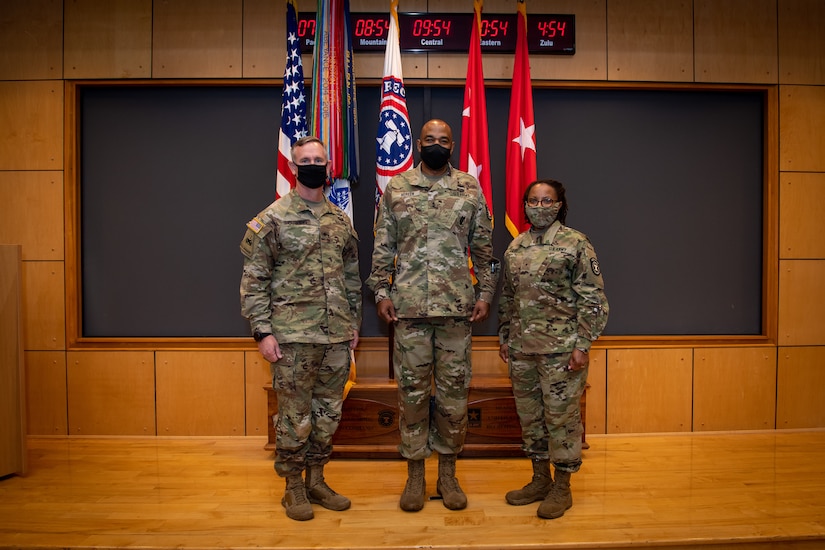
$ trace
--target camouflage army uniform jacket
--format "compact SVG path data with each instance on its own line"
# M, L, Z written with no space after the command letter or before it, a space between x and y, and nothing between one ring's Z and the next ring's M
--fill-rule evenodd
M604 291L604 283L594 249L585 235L556 221L542 235L527 231L516 237L507 248L504 257L504 281L499 303L499 341L508 344L511 351L533 354L570 353L575 348L589 350L591 343L599 337L606 324L608 316L608 304Z
M499 275L492 270L492 219L478 182L473 176L449 166L446 174L439 177L426 177L420 166L395 176L389 182L379 204L375 225L375 245L372 258L372 272L366 284L374 291L376 302L391 297L398 318L455 317L469 317L478 298L491 303ZM476 294L467 259L468 247L478 281Z
M305 201L294 190L276 201L249 222L241 244L244 262L240 291L242 315L249 320L253 332L273 333L280 343L337 343L351 340L361 321L361 295L357 235L345 213L325 199L320 217L316 217Z

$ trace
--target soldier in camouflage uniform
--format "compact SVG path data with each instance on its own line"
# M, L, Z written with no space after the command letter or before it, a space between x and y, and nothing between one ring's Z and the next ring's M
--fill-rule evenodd
M448 509L466 508L467 500L455 476L456 455L462 450L467 426L467 401L471 376L471 323L487 319L497 280L492 255L492 219L480 186L474 177L451 166L449 161L454 145L451 127L442 120L431 120L423 126L417 145L422 161L416 168L394 176L388 184L379 204L376 220L372 271L367 283L374 292L379 318L394 326L393 362L399 393L401 443L398 450L408 461L408 478L399 506L406 511L418 511L423 507L425 494L424 461L435 450L439 455L439 473L437 491ZM468 263L468 249L471 255L478 283L475 289ZM434 407L431 419L430 400L433 378L435 385Z
M524 488L507 492L506 501L513 505L525 505L542 499L536 515L547 519L558 518L573 505L569 477L580 469L582 429L580 401L587 380L590 346L600 335L607 321L608 307L602 276L594 249L585 235L564 225L568 206L563 185L555 180L540 180L529 185L524 196L525 214L532 228L518 235L507 248L504 258L504 282L499 304L499 322L500 356L508 365L517 409L522 429L523 449L533 463L533 478ZM549 468L550 461L555 467L555 482Z
M313 517L312 502L333 510L344 510L350 507L350 500L334 491L325 483L323 471L332 451L331 440L340 422L344 388L350 370L350 352L358 343L361 314L361 290L357 236L347 215L325 198L323 188L328 176L328 157L323 143L315 137L304 137L293 144L290 170L298 176L295 188L269 206L249 222L241 244L244 266L240 289L242 314L248 319L260 352L270 362L273 385L278 401L275 471L286 480L286 491L282 502L289 518L305 521Z

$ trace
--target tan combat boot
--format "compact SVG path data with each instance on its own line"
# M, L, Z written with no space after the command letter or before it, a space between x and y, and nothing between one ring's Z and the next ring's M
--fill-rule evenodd
M408 478L400 500L400 506L403 511L419 511L424 507L426 481L425 483L425 466L423 458L422 460L408 460Z
M553 484L553 482L549 468L549 460L537 460L532 460L533 474L532 480L521 489L509 491L505 497L507 502L512 505L519 506L529 504L546 498Z
M570 481L571 473L555 469L555 480L549 493L545 499L540 505L537 512L538 517L549 519L554 519L562 516L566 510L572 507L572 496L570 486Z
M458 510L466 508L467 504L467 498L460 486L455 476L456 468L456 454L449 455L439 455L439 476L437 482L437 493L442 496L444 506L449 509L454 510Z
M323 473L324 465L313 465L308 467L306 475L306 480L305 484L309 501L312 503L319 504L328 510L341 511L348 509L351 505L351 501L346 497L337 493L326 484Z
M314 516L312 507L307 497L306 491L302 477L300 474L286 477L286 490L281 502L286 510L286 515L290 518L297 521L303 521L313 519Z

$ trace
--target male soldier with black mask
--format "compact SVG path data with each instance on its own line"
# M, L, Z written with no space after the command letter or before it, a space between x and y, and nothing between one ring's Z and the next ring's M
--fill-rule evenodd
M408 478L399 505L404 511L417 511L423 508L426 489L424 460L434 451L439 454L437 489L446 508L456 510L466 508L467 499L455 476L456 456L462 450L467 426L467 403L471 374L471 323L487 319L497 280L492 254L492 218L478 181L474 177L451 166L449 162L454 146L451 128L445 121L434 119L423 125L417 145L422 160L416 168L394 176L388 184L379 204L375 226L375 244L372 260L372 271L367 283L375 293L378 317L394 326L394 371L399 393L401 443L399 451L408 462ZM431 380L435 382L435 406L430 419ZM475 289L468 261L469 251L478 283Z
M325 197L323 187L328 178L328 157L323 142L312 136L299 139L292 147L292 159L289 166L298 181L295 188L272 204L250 221L241 245L244 266L240 289L242 314L248 319L260 353L270 362L274 390L278 399L278 412L275 467L277 474L286 479L286 491L282 501L288 517L298 521L313 518L312 502L334 511L350 508L350 500L332 490L325 482L323 471L332 451L331 441L341 419L344 387L350 371L350 349L357 347L361 317L361 290L357 236L347 215Z

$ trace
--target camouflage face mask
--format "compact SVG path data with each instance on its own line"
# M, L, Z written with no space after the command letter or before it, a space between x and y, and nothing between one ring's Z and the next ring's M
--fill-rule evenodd
M535 229L543 229L550 226L557 217L561 207L561 203L557 202L552 206L548 207L534 206L536 207L526 206L525 209L526 216L528 220Z

